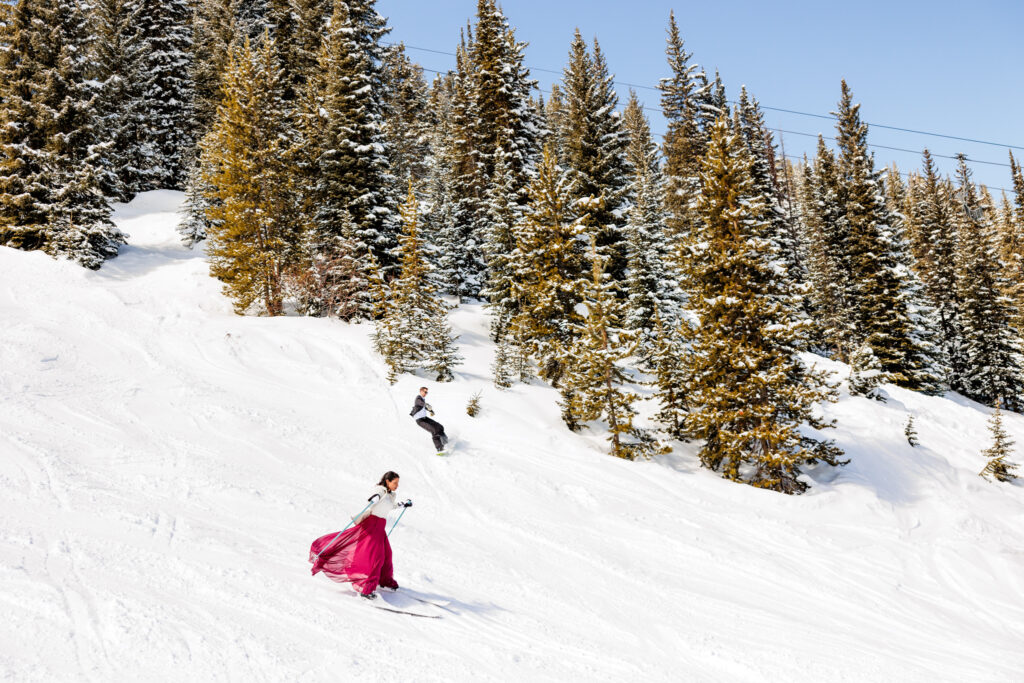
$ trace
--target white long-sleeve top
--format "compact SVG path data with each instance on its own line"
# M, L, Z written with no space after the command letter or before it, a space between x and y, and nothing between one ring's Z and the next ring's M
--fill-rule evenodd
M395 492L388 491L386 487L382 485L378 485L372 490L371 494L368 498L379 494L379 498L362 514L354 520L357 524L370 515L386 518L388 514L398 506Z

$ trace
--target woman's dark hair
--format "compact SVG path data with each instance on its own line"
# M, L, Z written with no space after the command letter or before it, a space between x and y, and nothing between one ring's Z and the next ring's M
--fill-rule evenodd
M399 476L396 472L392 471L387 471L382 477L378 485L386 487L386 483L399 478Z

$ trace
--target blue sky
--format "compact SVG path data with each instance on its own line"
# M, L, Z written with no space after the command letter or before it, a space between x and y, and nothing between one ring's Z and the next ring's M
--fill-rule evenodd
M1012 0L963 2L890 0L843 3L804 0L783 2L671 2L660 0L508 0L502 4L520 40L527 41L526 62L545 91L561 76L539 69L562 70L575 27L589 40L596 35L617 81L651 87L668 74L663 50L669 10L674 8L687 51L710 72L719 69L731 100L743 85L766 106L822 114L835 110L841 78L846 78L868 122L1018 146L1015 157L1024 159L1024 39L1024 1ZM460 30L474 14L477 0L378 0L378 10L390 19L392 39L419 48L453 52ZM904 172L920 166L920 150L926 146L935 154L966 153L970 159L1007 164L1007 148L875 128L869 132L869 143L915 150L910 153L874 148L878 166L895 161ZM782 134L787 154L813 153L815 139L794 133L833 135L833 121L768 110L769 126L793 132ZM1009 168L973 163L975 179L992 187L1010 188ZM453 57L410 48L409 55L427 69L443 71L453 67ZM637 89L643 104L656 110L659 104L657 91ZM648 111L655 133L664 132L664 123L657 111ZM956 162L939 158L941 170L951 172ZM625 101L629 86L619 85L620 98Z

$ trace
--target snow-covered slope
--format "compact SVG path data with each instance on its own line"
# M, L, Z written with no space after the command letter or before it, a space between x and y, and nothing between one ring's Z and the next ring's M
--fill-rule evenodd
M488 384L491 353L483 310L467 305L452 314L467 361L453 384L429 383L437 416L460 441L451 458L433 456L429 438L407 415L420 379L408 375L391 387L368 342L370 327L306 318L263 319L235 317L199 253L180 248L173 231L180 194L151 192L117 213L133 244L96 274L37 254L0 248L0 676L13 680L379 680L1022 681L1024 672L1024 486L987 484L980 477L988 411L963 399L927 397L889 387L887 404L849 397L825 409L840 422L833 434L852 460L848 468L817 470L810 493L794 498L727 482L698 467L691 448L648 462L628 463L606 456L601 435L572 435L561 426L552 389L521 385L501 393ZM310 578L306 554L312 538L343 526L388 468L402 474L400 494L416 501L392 537L398 582L449 605L442 619L418 619L374 609L321 576ZM907 413L914 413L922 445L911 449L902 435ZM465 403L483 388L483 414L467 417ZM1024 445L1024 417L1009 415L1006 427Z

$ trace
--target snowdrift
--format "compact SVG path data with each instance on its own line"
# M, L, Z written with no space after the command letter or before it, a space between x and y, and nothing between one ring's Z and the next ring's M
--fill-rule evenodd
M391 387L369 343L370 327L322 319L237 317L209 274L202 252L181 248L174 232L181 195L157 191L119 208L116 222L132 238L120 256L95 273L36 254L0 248L0 629L0 678L16 680L382 680L1021 681L1024 661L1024 486L989 483L979 478L989 410L956 396L928 397L886 386L887 403L847 396L824 411L839 422L831 434L852 460L848 467L814 469L809 493L791 497L733 484L699 467L689 445L647 463L609 458L602 433L572 435L560 424L554 391L537 384L499 392L490 384L487 318L479 306L463 306L451 315L466 361L450 385L407 376ZM392 536L398 583L449 606L441 619L417 619L370 608L343 587L309 574L306 554L312 538L344 526L388 468L402 474L400 495L416 502ZM435 457L429 438L408 416L419 385L429 384L437 417L459 441L450 458ZM1006 415L1006 427L1024 450L1024 416ZM908 415L913 413L922 445L911 449L902 433ZM470 419L464 404L481 388L483 413Z

